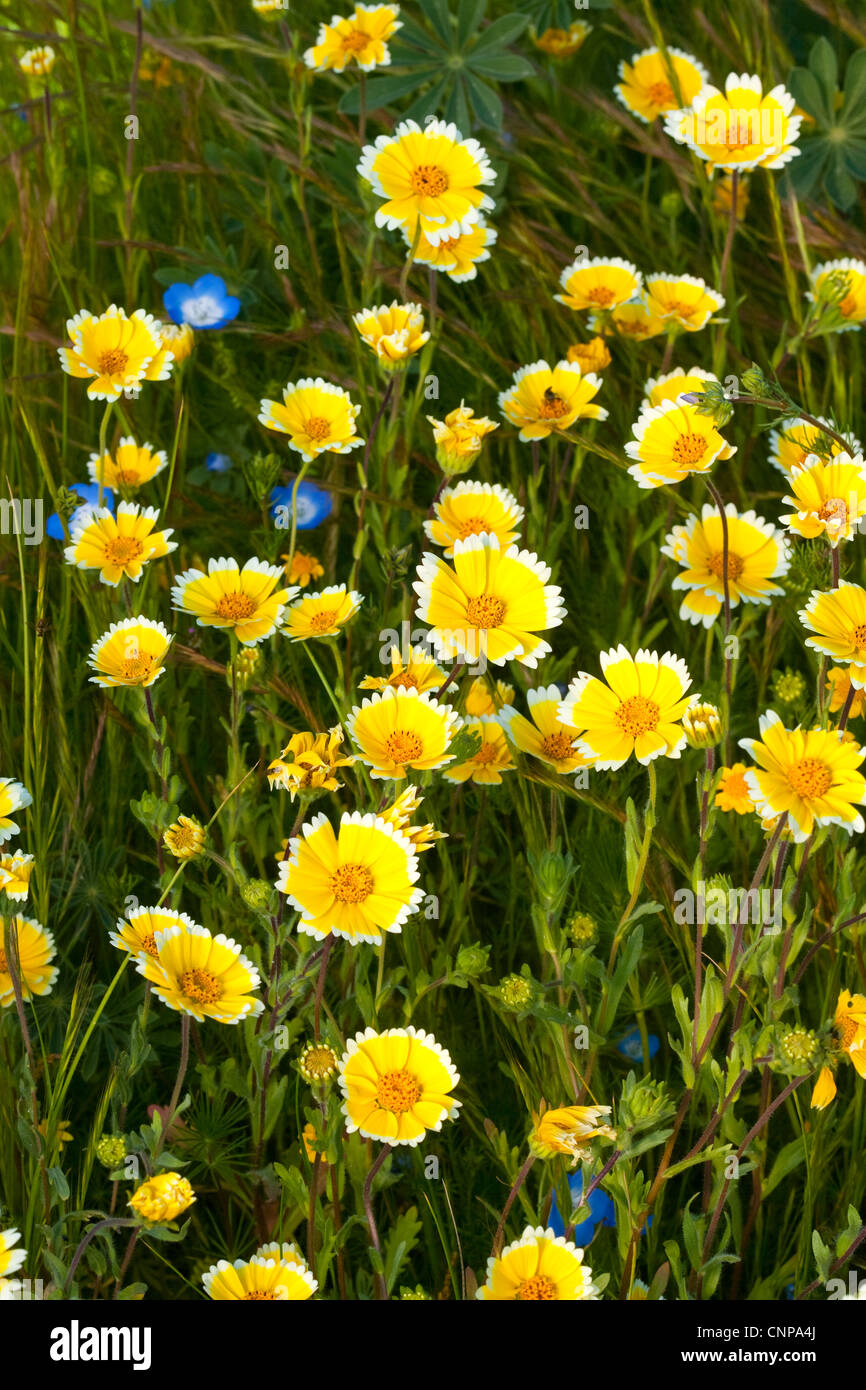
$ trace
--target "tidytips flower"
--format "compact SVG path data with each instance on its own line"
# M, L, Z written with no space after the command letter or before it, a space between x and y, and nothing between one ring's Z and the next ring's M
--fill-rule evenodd
M137 908L128 912L126 917L119 918L116 923L116 930L108 933L112 945L136 958L142 953L157 959L156 932L175 925L184 930L195 928L196 924L187 914L165 907L156 906Z
M348 1133L357 1132L363 1137L382 1141L391 1145L417 1146L428 1132L439 1132L445 1119L455 1119L461 1104L450 1095L460 1079L448 1052L430 1035L411 1026L407 1029L393 1028L378 1034L370 1027L350 1040L340 1062L339 1084L345 1098L342 1106Z
M442 472L449 477L466 472L476 460L481 450L484 437L500 426L486 417L476 417L472 409L462 404L447 414L444 420L440 421L431 416L426 417L434 428L434 441L436 445L436 459Z
M848 1056L859 1076L866 1081L866 996L843 989L838 996L833 1025L837 1036L839 1053ZM811 1108L825 1109L836 1096L837 1088L832 1068L825 1065L820 1073L811 1097Z
M259 970L242 954L240 946L223 934L214 935L204 927L181 919L179 914L177 923L155 931L156 955L143 952L137 957L136 968L153 986L153 991L170 1009L190 1015L199 1022L209 1019L226 1024L236 1024L246 1017L257 1017L264 1007L260 999L252 997L252 991L260 987Z
M787 825L796 843L806 840L817 827L839 825L849 833L864 830L863 816L854 808L866 802L866 780L859 768L866 755L866 751L834 730L820 728L787 730L775 711L768 711L760 720L761 739L741 739L740 744L750 755L756 765L746 773L746 781L758 814L767 819L787 813Z
M424 328L424 315L421 306L415 303L400 304L396 299L389 305L382 305L363 310L353 315L352 322L366 345L372 350L381 365L389 371L405 367L410 359L429 341L430 335Z
M433 506L434 519L425 521L424 528L428 538L434 545L441 546L446 557L452 557L454 542L474 535L491 534L496 536L502 549L506 549L518 539L520 524L524 516L524 509L510 492L500 485L469 481L463 481L445 489Z
M560 283L563 292L554 296L555 300L574 310L605 311L619 306L638 296L642 287L642 275L632 263L617 257L610 258L598 257L588 258L584 256L574 261L561 272Z
M155 1224L171 1222L181 1215L195 1202L196 1198L189 1181L176 1172L160 1172L139 1185L129 1199L128 1204L142 1221L148 1224Z
M408 770L429 771L440 768L452 760L449 749L461 720L451 706L441 703L429 691L421 693L416 687L389 686L364 700L354 708L347 720L347 730L360 751L360 760L370 768L373 779L405 780Z
M316 45L304 51L304 61L307 66L317 71L343 72L348 64L355 63L362 72L369 72L377 67L390 65L391 59L386 41L403 26L398 17L400 10L397 4L375 4L357 3L351 16L342 18L334 15L330 24L320 24Z
M269 764L267 776L271 787L289 791L292 801L298 793L310 797L324 791L338 790L341 784L335 774L339 768L350 766L356 761L353 756L343 756L343 730L338 726L325 733L301 732L293 735L278 757Z
M1 777L0 782L0 846L19 832L20 827L11 817L13 812L26 808L32 804L32 797L28 790L20 783L8 777Z
M461 762L452 764L444 770L443 776L448 781L460 784L471 782L482 786L501 785L502 773L516 770L510 748L501 724L495 715L485 715L474 719L464 720L462 726L467 732L480 738L480 743L476 750Z
M680 366L656 378L649 378L645 384L641 410L657 407L665 401L678 401L682 394L703 393L708 383L719 384L718 379L714 373L694 366L687 372Z
M632 428L635 439L625 444L625 453L636 462L627 470L643 490L680 483L692 472L706 473L716 460L730 458L737 450L720 435L711 416L701 415L696 407L684 401L665 401L660 406L643 410Z
M19 68L26 76L44 78L50 74L56 62L56 52L50 45L42 45L28 50L19 58Z
M711 170L748 170L756 167L779 169L800 153L796 145L802 117L794 114L795 100L781 84L764 94L761 78L756 75L730 73L726 79L724 93L710 85L705 85L687 108L668 112L665 122L666 133L679 143L688 145L699 157L711 164Z
M827 592L813 591L805 607L799 614L800 620L813 635L806 639L807 646L839 662L850 663L848 674L854 687L859 690L866 688L866 589L843 579L836 588Z
M363 601L363 595L342 585L330 586L319 592L304 595L289 606L282 631L285 636L294 641L304 641L314 638L336 637L347 623L354 617Z
M165 380L170 376L174 356L162 343L160 322L140 308L129 317L125 310L112 305L99 317L83 309L67 321L67 332L71 340L71 346L58 349L63 370L73 377L91 378L86 392L91 399L115 401L123 391L136 391L143 380Z
M826 301L831 285L834 291L832 301L842 320L840 331L859 328L866 317L866 261L850 258L842 258L821 263L813 268L810 276L811 290L808 298L814 302Z
M113 625L93 644L87 663L96 674L89 679L103 688L122 687L147 687L152 685L166 669L163 664L173 639L162 623L141 617L131 617Z
M571 1158L573 1167L579 1160L591 1156L591 1140L599 1138L615 1141L616 1131L603 1119L611 1113L611 1106L568 1106L552 1109L542 1107L540 1113L533 1115L533 1129L529 1141L532 1152L537 1156L545 1159L565 1155Z
M521 441L527 442L567 431L580 419L607 419L608 410L592 403L602 384L601 379L592 373L584 377L578 363L562 359L552 369L544 359L525 366L515 373L512 386L500 394L498 400L500 410L509 422L519 428Z
M442 687L446 679L446 673L433 659L424 646L410 648L405 663L399 647L393 646L390 651L391 673L388 677L365 676L358 685L360 689L383 690L388 687L416 690L420 693L429 692L434 693Z
M192 326L187 323L162 323L161 328L161 345L172 353L175 364L179 365L190 357L193 350L195 338Z
M413 120L405 120L389 135L379 136L373 145L364 146L357 172L384 201L375 214L377 227L405 228L412 241L418 231L432 245L470 231L481 212L493 209L493 201L480 190L495 181L495 173L484 150L475 139L464 139L455 125L434 119L422 128Z
M566 360L570 363L575 362L580 366L581 372L585 376L591 373L599 373L605 370L611 363L611 355L602 336L597 336L586 343L574 343L567 349Z
M714 314L718 313L725 305L725 297L708 287L702 278L689 275L659 274L646 276L646 304L650 315L661 320L668 331L696 332L703 328Z
M593 1301L599 1299L598 1290L592 1282L592 1271L583 1261L583 1251L563 1237L557 1237L552 1229L527 1226L520 1239L505 1247L499 1257L488 1259L486 1283L478 1288L476 1297L483 1301Z
M299 452L304 460L310 462L322 453L346 454L365 442L355 433L355 426L361 407L353 404L348 394L343 388L317 377L304 379L285 385L282 404L265 398L261 401L258 421L267 428L288 435L289 448Z
M185 861L199 856L204 852L206 840L206 830L195 817L181 815L166 830L163 836L163 845L178 860Z
M498 713L505 706L513 705L515 696L514 687L500 680L489 686L483 675L474 679L465 694L464 705L465 714L469 717Z
M614 88L615 94L626 109L647 125L669 111L688 106L709 81L708 73L697 59L677 48L667 47L667 61L659 48L648 48L632 56L630 62L621 61L619 67L619 82ZM670 68L672 68L679 90L679 98L672 85Z
M206 1295L214 1301L304 1301L312 1297L318 1287L318 1283L295 1247L287 1243L282 1247L276 1242L260 1248L250 1259L233 1261L220 1260L201 1276Z
M0 853L0 889L11 901L26 901L29 894L31 876L35 867L34 856L25 853L4 854Z
M447 833L436 830L432 823L417 825L412 824L412 818L423 800L416 787L410 784L396 798L393 804L379 813L382 819L400 829L409 841L416 852L429 851L438 839L447 838Z
M443 272L455 283L464 283L476 278L478 264L490 259L490 247L496 243L498 232L488 224L483 214L478 213L476 220L469 229L433 242L422 232L418 238L414 256L416 262L438 272ZM402 232L407 245L411 247L413 239L404 225Z
M660 756L678 758L687 740L681 721L686 709L698 697L686 695L692 682L684 662L670 653L660 656L654 651L639 650L633 658L624 646L601 653L599 658L604 680L582 672L569 685L566 698L559 706L558 717L565 723L582 731L577 748L600 769L617 770L633 755L645 765Z
M14 1249L21 1237L21 1233L15 1227L0 1232L0 1300L16 1297L21 1288L20 1281L9 1278L23 1267L26 1257L26 1251L22 1248Z
M282 623L287 605L297 592L297 588L276 587L283 577L283 568L255 558L249 559L242 568L231 557L208 560L208 574L196 569L187 570L178 577L172 590L173 608L196 616L197 626L230 629L243 645L254 645L274 633Z
M59 971L57 967L52 965L56 952L53 934L34 919L17 916L0 916L0 1009L15 1005L15 994L10 967L5 948L5 937L7 932L17 941L18 971L22 998L26 1000L51 993Z
M847 705L848 707L849 719L861 716L866 708L866 691L855 686L852 695L851 688L853 684L849 671L839 667L832 667L826 673L826 687L829 697L827 708L829 713L837 712Z
M90 455L87 466L91 481L104 487L134 490L156 477L169 464L165 451L155 451L149 443L138 445L133 437L127 436L121 438L114 452L101 455L97 452Z
M595 331L606 333L612 330L619 336L636 342L640 342L665 332L667 326L665 322L649 311L644 296L641 299L615 308L605 315L593 315L589 321L589 326Z
M684 525L676 525L666 537L660 552L675 560L683 569L673 580L672 588L688 591L680 609L680 618L710 628L723 609L725 595L724 572L724 535L719 511L711 504L704 504L700 518L693 514ZM739 515L733 502L725 506L728 539L727 568L729 602L732 608L741 602L768 605L772 596L784 593L782 586L772 582L786 575L789 565L789 548L783 532L751 511Z
M499 712L498 717L508 737L518 749L545 762L561 775L566 775L593 762L577 749L579 731L573 727L563 724L558 715L562 697L559 686L551 686L528 690L527 697L530 720L519 714L512 705L505 705Z
M834 458L842 452L854 456L863 454L863 446L853 434L846 435L847 449L837 440L823 430L799 417L787 418L779 430L769 430L769 458L774 467L789 477L795 468L804 466L811 456ZM822 416L815 416L816 421L839 433L833 421Z
M843 540L850 541L858 533L861 521L866 515L866 467L862 456L853 457L840 451L828 462L815 455L808 456L802 465L794 465L789 476L790 494L783 497L785 502L795 508L794 512L784 515L779 519L794 533L809 539L824 535L833 548Z
M83 570L98 569L100 582L115 587L123 579L139 582L144 565L154 559L163 557L177 548L176 543L168 539L173 533L171 528L161 532L153 531L160 513L153 507L142 508L136 503L120 502L116 516L106 507L85 510L79 513L70 533L70 543L64 550L65 560Z

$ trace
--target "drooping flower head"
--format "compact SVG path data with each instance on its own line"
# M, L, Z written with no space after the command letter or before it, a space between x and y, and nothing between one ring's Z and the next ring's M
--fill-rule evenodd
M775 711L768 711L760 720L761 739L741 739L740 744L750 755L756 765L747 772L746 780L757 811L765 819L788 813L787 827L796 843L806 840L816 828L838 824L850 833L864 830L864 821L856 807L866 801L866 780L859 768L866 753L855 741L846 739L835 730L818 728L787 730Z
M618 769L633 755L645 765L660 756L678 758L687 741L681 722L684 712L696 697L687 695L692 679L683 661L669 653L659 656L656 652L640 650L632 657L622 644L599 655L604 681L583 672L569 685L568 692L558 711L559 720L583 732L577 747L601 769Z
M530 1139L530 1147L537 1157L551 1158L561 1155L569 1156L575 1166L580 1159L591 1156L591 1140L601 1138L613 1141L616 1137L616 1131L603 1119L611 1113L611 1106L568 1106L552 1109L542 1107L540 1113L533 1116L533 1129Z
M176 1172L160 1172L139 1185L127 1203L147 1225L173 1221L190 1207L197 1200L188 1180Z
M297 592L297 588L277 587L283 577L283 568L252 557L240 568L236 560L228 558L210 558L207 575L195 568L179 575L172 591L173 608L196 616L198 626L222 628L232 630L243 645L254 645L273 633L281 626L287 605Z
M154 993L171 1009L190 1015L199 1022L209 1019L226 1024L236 1024L246 1017L255 1017L263 1011L263 1003L251 993L261 985L258 970L242 953L239 945L222 934L215 936L203 926L180 920L155 932L156 956L143 952L137 958L136 968L153 986Z
M841 451L832 460L826 461L815 455L808 456L802 465L794 465L789 478L791 492L783 500L796 509L780 518L792 532L809 539L824 535L833 548L843 540L852 541L859 530L859 524L866 515L866 467L862 456L853 457Z
M754 168L779 169L800 153L796 145L802 117L794 114L794 97L779 84L764 95L761 78L756 75L730 73L726 79L724 92L710 85L704 86L687 109L671 111L666 115L665 132L680 144L685 144L711 165L711 170L746 170Z
M667 331L697 332L709 322L710 318L724 307L725 301L723 296L708 287L702 278L689 275L677 275L662 273L646 276L646 303L650 315L661 320Z
M505 1247L499 1257L488 1259L486 1283L478 1288L476 1297L484 1301L596 1301L600 1295L592 1280L592 1271L583 1261L583 1251L548 1228L527 1226L520 1239Z
M136 503L122 502L118 505L116 517L107 507L99 507L81 512L70 533L70 543L64 551L66 561L83 570L98 570L100 582L115 587L123 579L139 582L144 565L175 550L178 545L168 539L173 533L171 528L161 532L153 530L159 518L159 511L153 507L143 508Z
M431 245L470 231L478 219L479 212L492 210L494 201L480 190L495 181L495 173L484 150L475 139L464 139L455 125L435 119L422 128L412 119L401 122L392 134L379 136L373 145L364 146L358 172L372 187L377 196L385 200L374 215L377 227L404 228L413 241L420 222L420 232Z
M399 18L399 6L395 4L374 4L358 3L349 17L333 16L330 24L320 24L316 45L304 51L304 60L307 66L317 71L343 72L349 64L356 63L362 72L369 72L377 67L390 65L392 59L386 41L403 26Z
M67 332L71 340L70 346L58 350L63 371L76 378L91 378L87 388L88 398L115 402L123 391L135 392L143 380L165 380L170 376L174 356L162 343L160 322L140 308L130 315L113 304L101 315L95 316L87 310L82 310L67 321Z
M710 628L723 609L725 593L724 576L724 536L720 514L712 504L704 504L700 517L691 515L685 524L675 526L666 537L660 552L675 560L683 569L673 580L672 588L687 591L680 609L680 618ZM739 514L734 503L728 503L725 508L728 538L727 569L729 602L733 608L741 602L768 605L772 596L783 594L783 588L773 581L786 575L789 565L789 549L784 533L752 511Z
M692 473L706 473L715 461L730 458L737 448L728 444L716 427L712 417L700 414L697 407L685 401L663 401L658 407L643 410L632 428L635 439L624 444L626 454L636 462L627 470L642 489L678 484Z
M165 451L155 451L148 442L138 446L134 438L127 436L121 439L113 454L107 453L101 456L97 453L90 454L87 465L90 478L97 485L101 482L104 487L134 490L156 477L169 464Z
M289 605L282 632L292 641L304 641L313 638L325 638L336 637L347 623L354 617L363 601L362 595L343 584L328 587L318 593L306 594Z
M584 376L578 363L562 359L552 369L544 359L530 364L515 372L512 386L500 394L498 400L500 409L508 421L520 430L519 438L525 442L568 431L579 419L607 419L607 409L592 403L602 385L602 379L591 373Z
M309 794L340 789L341 784L336 775L337 769L354 764L354 756L343 756L343 730L338 726L326 733L301 732L293 735L278 757L269 764L267 776L271 787L289 791L292 801L299 792Z
M0 846L19 832L20 826L11 818L13 813L32 805L32 797L28 790L20 783L8 777L2 777L0 781Z
M584 767L593 763L576 747L580 731L561 722L558 713L563 698L557 685L528 690L527 697L530 719L518 713L512 705L505 705L499 712L498 718L510 740L523 752L543 761L561 775L568 775L577 768Z
M161 345L172 353L175 364L179 365L191 356L194 345L194 332L192 326L187 323L170 323L161 325Z
M604 311L618 307L640 294L642 286L642 275L632 263L617 257L588 257L583 256L564 268L560 276L561 293L554 295L554 299L574 310Z
M569 363L576 362L580 367L582 374L601 373L611 364L611 356L603 337L597 336L587 342L573 343L567 350L566 359Z
M306 1301L316 1292L318 1284L297 1249L288 1243L282 1246L275 1242L260 1248L249 1260L220 1260L201 1276L205 1292L210 1299L217 1301Z
M627 110L647 124L669 111L688 106L708 82L708 73L697 59L677 48L667 47L667 63L660 49L650 47L632 56L630 62L621 61L619 67L619 82L614 89L616 95ZM679 87L679 99L671 82L670 66L672 67Z
M460 231L456 235L442 238L434 243L422 232L419 236L413 260L438 272L444 273L455 283L464 283L476 278L478 265L490 258L490 247L496 243L498 234L495 228L488 224L481 212L467 231ZM413 239L405 226L401 229L406 245L411 247Z
M450 412L440 421L431 416L426 417L434 428L434 438L437 462L444 474L452 476L466 472L476 460L481 450L484 437L500 426L486 417L475 417L473 409L462 404Z
M206 274L191 285L178 282L169 286L164 293L163 301L166 311L173 322L178 325L187 325L194 330L222 328L237 317L241 307L241 300L228 294L225 283L221 277L213 274Z
M350 1040L340 1062L338 1081L345 1099L342 1106L348 1133L358 1132L361 1136L395 1145L417 1146L428 1132L439 1132L445 1120L456 1118L461 1102L454 1099L452 1093L460 1079L448 1052L430 1035L411 1026L407 1029L393 1028L378 1034L370 1027Z
M434 518L424 522L425 531L432 544L443 547L444 556L452 558L454 542L478 534L496 535L502 549L506 549L518 539L520 524L524 516L524 510L512 493L500 485L469 481L463 481L445 489L433 506Z
M400 304L395 298L390 305L381 305L362 310L353 315L352 322L365 343L373 352L382 366L389 370L401 369L429 341L430 335L424 328L424 315L421 305L414 303Z
M10 965L5 948L6 932L17 942L18 969L22 998L26 1000L50 993L59 972L57 967L52 965L56 952L53 934L36 920L19 916L0 916L0 1008L14 1006L15 996Z
M162 623L141 617L131 617L113 625L93 644L87 663L96 674L89 679L103 688L120 687L147 687L153 684L166 669L163 664L173 638Z
M283 389L283 404L266 399L260 402L259 422L267 428L289 436L288 445L308 462L325 452L345 454L365 442L355 433L355 426L361 407L353 404L347 392L342 388L318 377L301 379L296 383L290 383Z
M429 691L422 693L414 687L389 686L364 700L352 710L347 721L347 728L373 778L402 781L406 778L408 770L429 771L440 768L453 759L449 749L459 725L459 717L449 705L441 703Z
M437 830L432 823L416 825L411 821L424 798L418 792L417 788L410 784L398 794L393 804L379 813L386 822L394 825L402 831L417 852L427 851L433 848L435 841L442 838L447 838L447 833Z
M807 646L842 663L849 663L848 674L854 687L859 690L866 688L866 590L850 581L842 580L836 588L827 592L813 591L805 607L799 614L800 620L813 635L806 639Z
M575 20L565 29L557 27L548 27L539 36L533 28L529 33L537 48L555 59L563 59L574 55L581 48L593 27L582 20Z

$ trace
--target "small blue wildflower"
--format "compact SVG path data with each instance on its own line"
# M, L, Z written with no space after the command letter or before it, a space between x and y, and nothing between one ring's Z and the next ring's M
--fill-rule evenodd
M67 489L80 497L83 505L75 510L67 522L70 531L83 512L89 507L94 507L98 506L99 489L97 484L85 483L73 483ZM48 519L45 526L46 534L55 539L63 541L65 537L61 520L57 513L53 513ZM102 504L113 512L115 504L113 491L109 488L105 487L102 495L103 499Z
M321 524L330 514L333 508L332 495L310 482L303 480L299 483L297 497L298 505L297 530L313 529ZM280 519L285 524L287 518L290 525L293 490L293 485L275 488L271 491L271 516L277 519L278 509L286 509L282 513Z
M177 281L164 292L163 301L166 310L175 324L188 324L194 329L220 329L236 317L241 307L240 299L227 294L225 282L217 275L209 274L198 279L192 286Z
M640 1029L636 1026L620 1038L616 1045L619 1052L630 1060L644 1062ZM659 1049L660 1044L659 1038L651 1033L648 1037L649 1059L655 1056Z
M574 1230L573 1240L580 1246L588 1244L593 1236L596 1226L615 1226L615 1211L613 1202L601 1188L597 1187L591 1192L586 1206L581 1209L580 1219ZM572 1215L582 1199L583 1185L582 1174L578 1170L568 1176L568 1183L572 1201ZM566 1226L557 1204L555 1193L550 1215L549 1224L557 1236L564 1235Z
M229 455L217 452L210 452L205 459L205 465L208 471L216 473L227 473L233 468L233 460Z

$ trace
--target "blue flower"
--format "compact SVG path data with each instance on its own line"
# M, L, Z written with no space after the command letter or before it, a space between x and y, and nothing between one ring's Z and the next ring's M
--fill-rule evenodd
M573 1239L578 1246L584 1246L591 1241L596 1226L615 1226L615 1210L612 1199L598 1186L590 1194L587 1205L581 1209L580 1219L574 1230ZM583 1185L582 1174L578 1171L569 1175L568 1184L572 1200L572 1215L582 1199ZM564 1235L566 1226L557 1204L555 1193L549 1221L550 1226L558 1236Z
M210 452L205 459L205 465L208 471L218 473L225 473L230 471L233 466L233 460L229 455L217 452Z
M208 274L198 279L192 286L179 282L172 284L163 295L164 307L175 324L188 324L194 329L217 329L223 327L237 316L241 306L240 300L227 294L225 282L216 275Z
M619 1052L630 1060L644 1062L640 1029L636 1026L620 1038L616 1045ZM655 1056L660 1047L659 1038L651 1033L648 1037L649 1059Z
M302 530L312 529L320 525L330 514L333 508L332 495L310 482L302 480L298 486L297 498L298 504L297 529ZM293 490L293 485L282 487L275 487L271 493L271 516L280 521L283 526L290 525ZM278 519L278 509L285 509L281 514Z
M98 506L99 489L97 484L85 483L73 483L68 490L78 495L82 500L83 505L75 510L69 519L67 525L70 531L78 518L87 507L94 507ZM66 539L60 518L57 513L53 513L48 519L45 528L47 534L53 538L61 541ZM103 500L102 505L114 511L114 494L110 488L105 487L102 494Z

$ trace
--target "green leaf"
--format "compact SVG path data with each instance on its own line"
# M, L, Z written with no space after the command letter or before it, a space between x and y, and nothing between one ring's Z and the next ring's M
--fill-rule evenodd
M505 53L485 54L477 58L474 53L468 56L467 65L473 73L479 73L485 76L508 82L523 80L535 75L535 68L527 59L519 55Z
M866 49L859 49L848 61L845 74L844 85L844 113L847 125L849 115L860 116L860 105L866 105Z
M821 85L828 107L832 110L838 77L838 66L834 49L827 38L823 36L814 43L809 56L809 67Z
M422 123L427 114L438 114L437 110L452 78L452 74L448 73L433 87L422 93L410 106L403 115L403 119L413 119Z
M790 176L795 190L800 197L808 197L814 189L820 177L828 157L827 141L822 137L817 137L801 145L801 154L790 167Z
M789 73L787 85L797 104L825 128L831 125L833 121L832 106L826 101L820 85L813 73L804 68L796 67Z
M374 110L417 90L419 82L435 75L438 69L431 66L424 73L416 71L410 74L396 75L371 80L367 83L366 94L367 110ZM360 111L361 86L357 85L345 91L338 105L338 111L343 114L354 115Z
M68 1182L64 1173L60 1168L54 1166L47 1169L47 1175L51 1186L62 1200L68 1199L70 1192Z
M450 47L453 41L453 37L448 0L427 0L425 7L426 16L430 21L433 27L445 43Z
M457 35L458 46L463 47L472 33L476 30L484 16L487 6L487 0L460 0L458 12Z
M852 136L843 144L842 153L847 171L857 180L866 180L866 138Z
M502 123L503 115L502 103L497 93L479 78L471 74L467 74L466 83L469 99L479 119L483 125L499 129Z
M528 15L515 14L503 16L493 22L483 31L471 51L473 59L476 54L496 48L507 46L522 33L528 23Z
M445 108L444 114L446 121L454 122L463 135L468 135L471 128L471 119L467 102L465 84L461 77L454 85Z
M857 197L857 189L856 184L846 169L843 149L839 148L825 174L824 185L831 200L844 211L853 206Z

